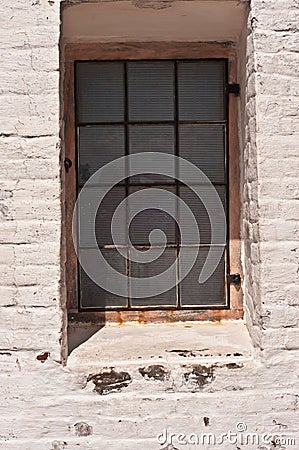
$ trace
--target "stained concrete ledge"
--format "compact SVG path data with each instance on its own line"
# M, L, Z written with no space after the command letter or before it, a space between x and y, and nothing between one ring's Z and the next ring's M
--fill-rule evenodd
M94 373L104 367L119 366L134 366L142 364L183 364L187 362L194 364L206 364L223 363L227 364L242 363L253 359L253 347L246 327L243 321L227 321L219 323L199 323L189 322L173 324L127 325L113 325L104 327L78 347L73 350L68 359L67 365L68 369L85 373Z
M110 1L90 2L70 5L62 10L62 34L64 42L124 42L132 40L140 41L153 41L157 40L166 41L199 41L237 42L245 22L248 9L246 1L230 0L181 1L163 0L134 0L132 1Z

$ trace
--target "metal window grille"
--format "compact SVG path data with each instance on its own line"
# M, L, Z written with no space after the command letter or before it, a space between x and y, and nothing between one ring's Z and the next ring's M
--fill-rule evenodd
M77 62L75 68L77 151L77 183L79 191L96 170L118 157L139 152L160 151L183 157L199 167L209 178L214 185L223 203L224 209L228 211L227 166L227 103L226 99L227 63L226 59L207 59L203 60L185 60ZM110 191L99 208L96 221L96 233L98 246L109 263L119 272L134 277L149 277L163 271L175 261L181 246L179 229L174 220L166 213L158 209L151 209L137 215L130 225L129 231L132 244L140 249L149 249L149 232L156 228L162 229L167 236L167 245L163 254L153 262L146 264L130 262L131 248L127 241L118 243L126 248L127 258L123 258L115 249L110 232L110 224L114 210L121 201L135 191L154 186L169 190L188 204L197 220L201 241L194 243L192 235L187 246L199 246L197 261L188 275L175 287L158 296L141 299L132 297L129 281L126 298L114 295L97 286L83 270L79 268L80 306L82 310L161 308L224 308L227 304L226 274L227 245L220 263L212 276L206 283L198 285L198 276L206 258L211 241L211 229L208 215L203 205L190 188L174 178L148 174L126 178L124 173L124 181ZM90 237L85 229L80 227L78 246L83 258L91 258L96 249L90 247ZM176 263L172 275L176 280L180 269ZM88 214L88 204L80 214ZM180 210L176 204L176 212L179 220ZM109 184L109 179L101 182ZM174 170L179 173L179 166Z

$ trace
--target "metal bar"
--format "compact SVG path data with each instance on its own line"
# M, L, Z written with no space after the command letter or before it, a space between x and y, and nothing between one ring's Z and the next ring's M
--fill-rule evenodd
M174 63L174 98L175 106L174 104L175 120L175 154L178 158L179 154L179 126L178 103L178 77L177 60ZM178 181L179 175L179 168L176 160L175 173L176 177L175 181L176 189L176 216L179 223L179 216L178 218L179 210L178 206L179 190L179 185ZM178 259L179 254L180 232L179 227L176 227L176 243L177 247L176 249L177 263L176 272L177 270L176 276L176 280L179 281L179 257ZM176 304L178 308L181 306L181 297L180 286L177 281L176 292Z
M125 139L125 155L127 156L129 153L129 142L128 111L128 90L127 67L127 62L124 62L124 115L125 123L124 121ZM129 257L127 249L126 256L127 256L126 261L127 288L127 306L129 309L131 305L130 292L130 264ZM129 189L128 176L127 178L128 172L128 168L126 164L125 171L126 178L125 183L126 198L128 197ZM126 201L126 227L128 224L128 206ZM127 231L129 234L129 226Z
M78 122L77 125L81 127L88 127L106 125L104 126L127 125L174 125L178 124L187 125L214 125L221 124L225 125L227 120L215 121L211 120L207 121L199 120L194 121L186 120L180 120L182 121L174 120L166 120L152 121L154 120L148 121L136 121L124 120L126 121L104 122Z

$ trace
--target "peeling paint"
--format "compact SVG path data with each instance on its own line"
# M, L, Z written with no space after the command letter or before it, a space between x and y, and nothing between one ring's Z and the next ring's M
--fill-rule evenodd
M146 8L150 9L159 10L172 7L173 1L174 0L133 0L133 5L138 8Z
M206 427L210 425L210 418L209 417L205 417L203 418L204 424Z
M93 430L92 426L91 426L85 422L79 422L75 424L74 423L75 433L76 435L80 437L84 437L92 435Z
M191 387L192 391L196 391L201 390L208 384L212 383L215 379L214 372L214 366L207 367L202 365L197 364L189 367L189 371L184 374L184 379L185 383Z
M149 365L151 366L140 368L139 367L139 372L143 377L156 380L159 381L165 381L169 379L169 371L162 365Z
M56 440L52 442L52 445L51 450L62 450L66 448L67 448L67 442L63 441L58 441Z
M226 367L229 369L239 369L243 367L245 365L241 364L233 363L229 363L225 365L227 366Z
M180 356L185 357L191 357L202 356L201 352L207 351L209 349L191 350L180 350L172 349L174 350L170 350L169 353L176 353Z
M49 358L50 354L50 352L46 352L39 354L36 358L37 360L42 362L43 363Z
M89 375L86 382L92 381L95 386L94 391L101 395L105 395L113 392L117 392L121 391L125 387L126 387L132 382L132 378L128 372L122 372L124 371L116 372L113 367L109 369L105 369L99 373L94 375Z

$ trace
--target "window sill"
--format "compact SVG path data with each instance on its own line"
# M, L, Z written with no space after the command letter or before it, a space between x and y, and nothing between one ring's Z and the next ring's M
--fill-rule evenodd
M214 323L187 322L183 323L138 325L132 324L106 326L97 332L85 342L71 352L67 364L67 369L87 374L94 373L104 367L149 364L183 364L187 363L198 364L236 364L251 361L253 354L253 347L246 327L243 321L225 321Z

